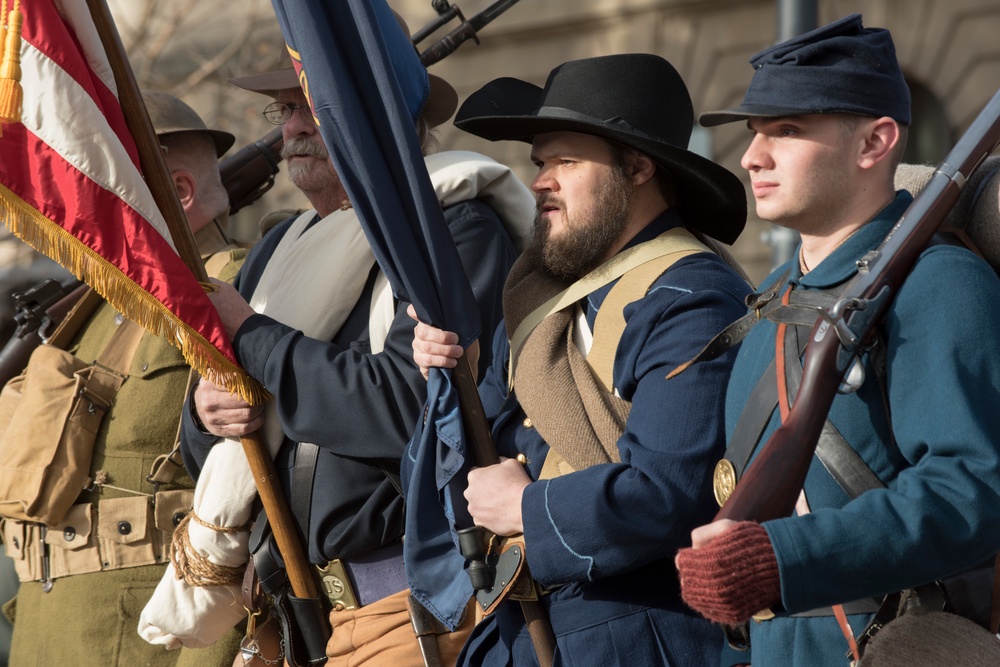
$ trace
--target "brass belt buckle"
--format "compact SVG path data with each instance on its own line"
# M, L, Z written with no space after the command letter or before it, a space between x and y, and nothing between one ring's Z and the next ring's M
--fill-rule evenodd
M360 605L347 575L345 568L340 558L329 562L325 567L317 566L320 576L323 591L332 604L334 610L340 611L358 609Z

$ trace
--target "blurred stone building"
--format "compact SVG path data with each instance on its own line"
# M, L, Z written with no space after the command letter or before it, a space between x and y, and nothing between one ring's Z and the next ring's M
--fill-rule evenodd
M900 60L913 92L914 116L907 161L938 162L1000 85L1000 0L653 0L521 0L481 32L481 44L468 42L431 70L453 83L462 98L493 77L513 76L542 84L551 68L569 59L626 52L652 52L664 56L678 68L690 88L696 112L739 104L752 73L748 56L776 41L792 16L821 25L856 11L863 14L866 25L888 27L894 35ZM175 0L108 0L140 85L175 93L197 109L209 124L237 135L237 148L259 138L273 128L259 115L267 99L224 83L228 77L274 69L287 61L269 0ZM697 127L691 147L744 177L738 163L750 137L739 123L706 130ZM510 164L527 183L533 175L526 146L510 142L494 144L465 134L448 125L438 130L441 149L474 149ZM273 190L257 204L239 213L230 223L233 235L248 242L256 239L258 219L269 210L308 206L282 172ZM764 239L771 227L755 218L751 198L750 223L734 250L755 280L767 274L774 250ZM438 16L431 0L389 0L415 33ZM453 0L468 17L489 6L489 0ZM454 19L418 45L421 51L459 24Z
M915 110L906 161L939 162L1000 85L1000 0L831 0L778 2L770 0L522 0L482 33L482 45L466 45L433 70L453 83L463 97L489 79L500 76L516 76L542 85L551 68L568 59L627 52L652 52L666 57L680 72L690 88L696 113L738 105L753 73L748 61L752 54L778 41L779 19L812 8L818 26L855 12L863 13L865 25L887 28L892 31L902 66L910 84ZM708 130L697 128L691 147L746 179L738 163L750 139L744 124L736 123ZM525 147L509 142L496 145L464 134L452 127L442 133L442 148L472 148L515 166L523 179L530 179L532 172ZM750 193L750 223L734 250L756 281L768 273L772 251L762 238L770 226L756 219ZM396 0L411 24L432 19L434 14L426 0ZM462 9L468 14L476 10L470 4Z
M822 25L854 12L862 12L866 25L890 28L913 95L915 116L906 161L938 162L1000 85L1000 0L662 0L520 0L481 32L481 44L468 42L431 69L454 85L462 98L492 78L513 75L542 85L551 68L569 59L626 52L657 52L676 66L689 86L696 112L738 104L753 73L747 61L753 53L777 41L791 18ZM237 134L239 147L272 129L259 115L266 99L222 83L229 77L273 68L283 61L282 42L268 0L155 2L151 0L112 0L111 4L141 82L176 93L197 108L210 123ZM707 130L697 127L691 147L744 177L738 163L749 138L745 127L738 123ZM495 144L467 135L449 125L438 129L441 149L474 149L511 165L527 183L533 174L525 146L510 142ZM734 249L755 280L765 276L771 263L772 249L763 238L771 226L755 219L751 197L749 225ZM269 209L305 206L282 173L273 192L233 220L233 233L246 240L254 237L258 218ZM433 0L389 0L415 33L437 17ZM468 18L488 7L490 0L453 0ZM417 45L421 51L459 24L455 19Z

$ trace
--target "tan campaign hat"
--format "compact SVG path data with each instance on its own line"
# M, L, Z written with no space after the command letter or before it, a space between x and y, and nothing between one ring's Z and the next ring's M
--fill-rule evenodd
M429 93L422 115L430 128L436 127L447 121L454 113L458 104L458 95L454 88L443 79L428 72L429 82ZM275 97L281 91L300 87L300 85L293 66L258 74L232 78L228 82L243 89ZM407 37L410 38L410 30L400 15L394 11L396 18Z

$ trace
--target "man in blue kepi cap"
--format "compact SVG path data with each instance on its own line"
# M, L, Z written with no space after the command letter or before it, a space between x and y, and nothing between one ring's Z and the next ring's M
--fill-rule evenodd
M885 595L967 571L1000 551L1000 411L1000 344L995 334L1000 323L1000 280L988 264L957 243L937 243L925 250L879 325L877 334L853 365L831 409L794 516L760 523L719 521L694 530L691 547L676 557L685 601L710 619L739 629L753 616L749 629L752 652L734 660L755 665L846 665L845 653L870 622ZM703 126L744 120L753 136L741 164L749 173L758 216L802 233L797 257L767 277L751 307L761 318L743 341L728 388L726 403L728 451L716 470L717 492L724 503L726 480L735 480L786 416L800 382L802 353L819 306L829 306L858 270L856 260L880 244L912 199L907 191L894 192L893 179L910 122L909 95L888 30L864 28L860 15L854 15L754 55L754 76L741 106L700 115Z

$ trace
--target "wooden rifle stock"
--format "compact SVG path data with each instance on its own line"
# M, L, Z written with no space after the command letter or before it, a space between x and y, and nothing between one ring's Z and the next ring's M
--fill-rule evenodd
M804 483L820 433L838 388L853 358L885 312L917 260L957 200L966 181L1000 143L1000 95L998 91L941 164L878 248L858 260L859 272L847 286L837 303L817 320L806 348L802 380L795 402L783 424L774 432L716 517L722 519L765 521L790 515Z
M492 439L472 370L467 355L463 355L451 373L459 396L460 411L466 436L466 442L475 466L480 467L499 463L499 458ZM538 601L528 600L520 600L520 604L538 661L541 667L552 667L555 647L555 639L551 625L545 610ZM530 576L525 565L524 576Z
M274 186L274 177L279 173L283 140L281 127L276 127L263 137L251 144L245 146L235 153L222 160L219 165L221 180L229 196L231 215L252 204Z
M24 370L32 353L65 318L89 287L75 280L68 285L60 285L50 278L31 289L33 290L46 284L52 285L55 289L40 296L39 300L25 306L29 311L23 319L19 319L19 326L11 338L0 351L0 388Z

